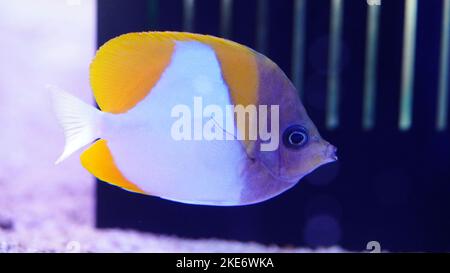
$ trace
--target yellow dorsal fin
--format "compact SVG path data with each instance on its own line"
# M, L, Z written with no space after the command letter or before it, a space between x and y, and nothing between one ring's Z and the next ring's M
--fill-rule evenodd
M115 164L111 153L107 145L107 141L102 139L96 142L90 146L87 150L83 152L80 158L82 166L88 170L93 175L101 180L114 185L125 189L130 191L139 193L146 194L146 193L133 183L127 180L120 171Z
M113 113L121 113L126 112L133 107L145 97L156 83L169 63L173 52L174 42L169 39L161 39L158 34L149 32L150 33L133 33L125 34L110 40L99 49L90 67L90 76L91 86L98 105L102 111Z
M257 99L258 81L257 63L254 52L250 49L240 44L213 36L180 32L144 32L140 33L130 33L119 36L105 43L98 51L91 65L90 72L91 84L97 103L102 111L113 113L122 113L128 111L146 96L157 82L170 62L176 41L195 40L210 45L215 51L221 64L223 76L229 87L234 104L240 104L246 106L250 104L256 104Z

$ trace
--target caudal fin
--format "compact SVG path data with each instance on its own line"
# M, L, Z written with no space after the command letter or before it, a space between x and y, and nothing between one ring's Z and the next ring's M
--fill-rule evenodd
M59 163L76 151L84 146L89 144L96 139L99 138L100 132L99 128L102 112L90 105L62 90L54 86L48 86L48 89L51 91L54 110L57 118L64 130L65 138L65 145L64 150L60 157L56 160L55 164Z

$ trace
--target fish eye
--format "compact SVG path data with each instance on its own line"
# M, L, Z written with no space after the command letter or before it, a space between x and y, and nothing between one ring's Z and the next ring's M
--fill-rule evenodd
M283 142L286 147L296 149L303 147L308 141L308 138L309 140L307 129L300 125L292 125L285 130L283 134Z

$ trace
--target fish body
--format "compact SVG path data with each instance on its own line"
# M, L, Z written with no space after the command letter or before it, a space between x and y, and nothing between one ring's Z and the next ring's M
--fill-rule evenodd
M97 178L132 192L156 196L170 200L193 204L230 206L251 204L263 201L277 195L295 185L301 178L321 165L336 160L335 147L323 140L302 105L292 84L278 66L264 56L242 45L212 36L175 32L147 32L125 34L109 41L99 49L91 65L90 75L93 92L100 110L85 104L67 93L54 91L55 112L66 132L66 144L64 152L57 162L62 161L72 153L96 140L81 155L81 164ZM247 110L242 118L236 113L237 105Z

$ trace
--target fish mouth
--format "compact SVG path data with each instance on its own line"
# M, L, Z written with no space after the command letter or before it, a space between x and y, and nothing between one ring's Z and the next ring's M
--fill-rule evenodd
M331 144L328 144L324 152L325 154L325 158L329 160L331 160L327 162L333 162L338 160L337 152L337 148Z
M287 183L292 184L296 183L305 176L309 174L325 164L329 164L338 160L337 151L337 147L325 141L324 142L322 147L325 146L323 150L317 154L316 160L312 167L306 172L301 172L297 174L287 175L282 175L282 171L280 168L277 173L276 173L263 162L261 163L271 176L277 180Z
M319 155L317 162L313 164L314 166L315 167L309 169L309 171L305 172L295 175L287 176L289 175L280 175L276 176L277 179L286 182L291 183L295 182L296 183L305 176L311 173L320 167L326 164L328 164L334 162L338 160L337 151L337 147L329 143L327 143L322 155Z

